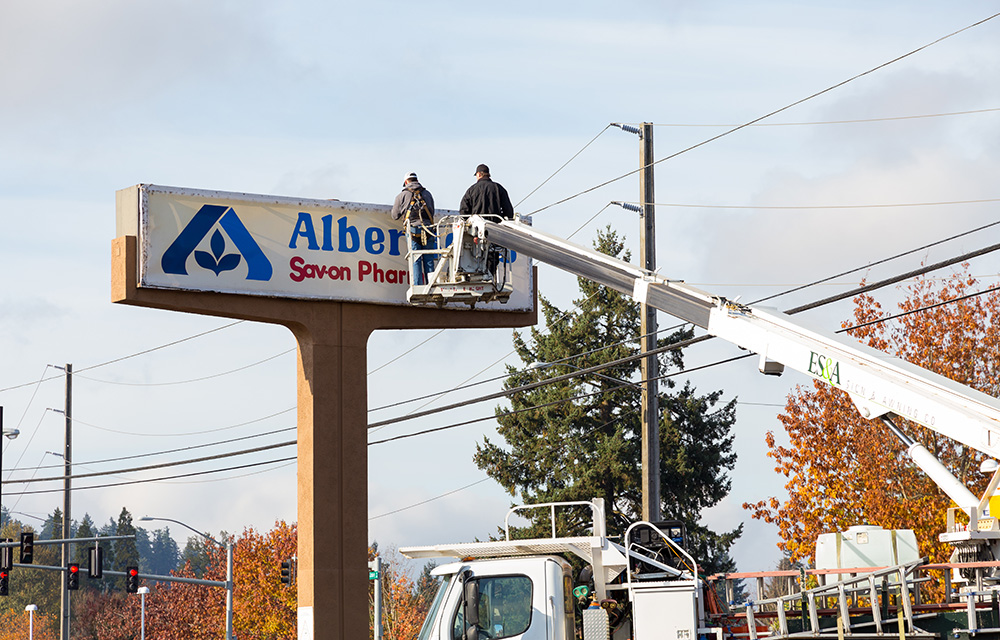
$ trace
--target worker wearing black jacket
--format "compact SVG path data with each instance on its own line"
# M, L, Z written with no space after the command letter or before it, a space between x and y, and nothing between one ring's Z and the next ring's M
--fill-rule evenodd
M513 219L514 211L508 194L505 188L491 180L489 167L483 163L476 167L476 183L469 187L463 197L460 204L460 214L465 215L479 214L488 216L492 215L507 219ZM486 267L496 281L498 264L502 261L506 264L509 260L509 253L507 249L496 245L492 245L486 258Z
M460 205L460 214L465 215L494 215L513 220L514 210L507 192L503 186L491 180L489 168L484 164L479 164L476 169L476 183L469 187L462 199Z

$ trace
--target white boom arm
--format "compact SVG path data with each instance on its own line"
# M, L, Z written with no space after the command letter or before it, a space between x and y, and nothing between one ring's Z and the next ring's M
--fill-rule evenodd
M636 266L545 233L518 221L492 222L474 215L469 224L479 237L619 291L678 318L706 329L709 333L760 355L760 371L780 374L781 364L847 392L863 416L871 420L891 413L923 425L990 456L1000 457L1000 400L862 344L850 338L812 327L775 309L735 303L690 286L649 273ZM963 508L980 503L970 492L942 486ZM934 456L911 452L911 457L923 467ZM936 480L935 472L925 468Z

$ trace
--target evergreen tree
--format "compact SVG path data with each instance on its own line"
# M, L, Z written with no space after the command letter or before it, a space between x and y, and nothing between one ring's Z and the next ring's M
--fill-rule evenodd
M129 566L138 566L140 560L135 538L116 540L113 545L114 551L114 570L122 572ZM117 521L114 536L134 536L136 532L130 512L124 506ZM117 588L124 589L125 581L124 577L119 577L115 582Z
M201 577L210 565L210 556L204 539L199 536L189 536L180 558L180 562L181 566L189 564L196 577Z
M73 544L72 561L79 564L84 573L89 566L89 549L97 544L92 541L90 542L81 542ZM96 536L94 529L94 523L89 514L85 514L78 526L74 538L92 538ZM100 588L100 582L88 578L81 580L81 589L88 590Z
M39 539L45 539L49 540L61 538L63 522L62 511L57 507L54 511L44 522L41 531L39 535Z
M180 558L180 552L177 544L170 535L169 528L165 527L154 531L153 540L152 538L149 567L150 572L159 575L167 575L172 571L177 569Z
M153 573L150 567L152 566L152 546L149 533L147 530L141 527L136 527L136 546L139 557L139 567L141 573Z
M113 541L107 544L101 544L104 551L104 567L115 570L119 566L116 561L116 545ZM100 536L112 536L116 535L117 525L112 517L107 524L101 527L98 534ZM114 581L105 579L103 587L105 591L111 589Z
M609 514L609 535L621 535L629 523L641 517L641 391L633 382L641 366L637 359L602 370L601 374L581 376L511 395L511 411L497 407L498 432L507 444L503 447L486 438L477 448L475 463L510 493L527 503L603 499ZM735 418L735 401L718 407L721 391L700 396L689 383L678 389L668 377L660 380L659 402L661 506L662 518L685 521L688 533L687 547L706 572L734 569L728 550L743 526L719 535L698 523L702 510L718 503L729 492L735 456L731 431ZM581 294L574 311L564 312L540 295L540 303L547 331L531 330L529 342L515 331L514 348L523 363L554 363L545 368L508 367L507 389L637 354L640 329L639 305L626 296L584 278L578 278ZM578 535L590 528L591 512L584 508L557 512L557 530L560 535ZM595 249L612 256L630 259L621 239L610 228L598 234ZM550 535L549 511L526 512L532 523L518 532L520 536L543 537ZM668 351L661 355L661 375L683 367L681 351ZM692 336L690 330L681 330L658 341L663 346Z

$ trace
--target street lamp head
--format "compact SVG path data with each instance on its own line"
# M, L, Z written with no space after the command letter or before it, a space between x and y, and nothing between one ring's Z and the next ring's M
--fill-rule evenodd
M144 586L143 587L139 587L137 591L138 594L143 595L148 594L150 591L148 587Z
M991 458L986 458L988 459L983 460L980 466L980 472L985 474L988 473L994 473L1000 467L1000 463L996 460Z
M2 434L4 436L11 440L17 438L19 434L19 430L15 428L16 429L3 429Z
M37 606L36 604L30 604L25 607L25 611L30 612L36 611L38 607Z

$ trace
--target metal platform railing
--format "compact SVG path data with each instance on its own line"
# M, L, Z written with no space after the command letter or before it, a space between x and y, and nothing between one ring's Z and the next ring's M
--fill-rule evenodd
M936 635L914 626L915 618L910 597L912 588L916 581L912 574L926 561L921 560L881 569L796 593L746 604L747 629L750 640L757 640L758 636L754 615L769 606L775 607L777 614L777 628L767 638L833 638L849 636L853 638L879 637L886 635L886 626L895 626L898 633L908 638L934 637ZM897 597L897 617L896 621L884 619L878 596L885 596L892 591ZM831 600L836 600L836 626L821 626L819 608ZM787 609L798 605L803 606L802 630L791 631L788 624ZM868 606L863 607L864 614L871 617L870 621L852 622L852 616L860 615L856 608L852 613L849 600L855 596L868 601Z

